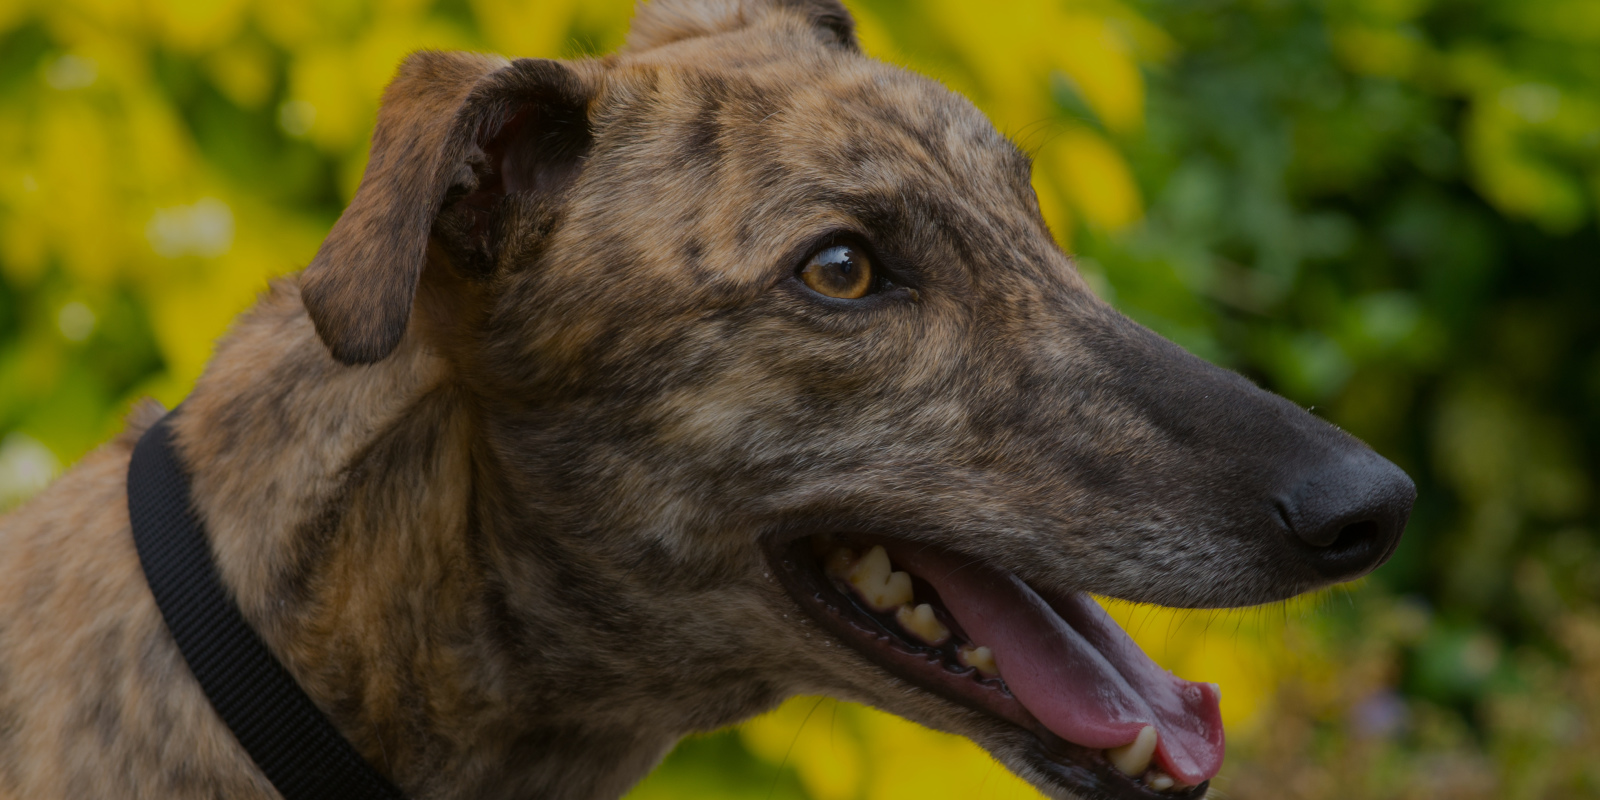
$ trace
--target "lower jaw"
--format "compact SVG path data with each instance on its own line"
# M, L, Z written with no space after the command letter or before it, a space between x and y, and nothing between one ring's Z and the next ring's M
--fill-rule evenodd
M1049 781L1082 797L1111 799L1136 798L1143 800L1162 798L1181 800L1202 800L1209 791L1209 781L1185 789L1157 791L1120 772L1105 759L1101 752L1073 744L1048 733L1043 736L1035 736L1026 749L1026 759L1030 766L1044 775Z
M1010 694L1001 680L952 663L946 649L907 640L837 588L825 574L808 540L804 538L773 547L768 554L775 572L800 607L822 627L892 675L944 699L1000 722L1000 738L1013 738L1017 746L990 749L999 757L1001 749L1009 751L1049 782L1078 796L1100 800L1198 800L1206 795L1210 782L1178 790L1158 791L1116 769L1102 751L1068 742L1048 730Z

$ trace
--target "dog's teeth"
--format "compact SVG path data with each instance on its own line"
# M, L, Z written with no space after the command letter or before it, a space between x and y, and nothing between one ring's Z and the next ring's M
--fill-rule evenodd
M939 645L949 639L950 630L938 620L929 604L923 603L914 607L909 604L903 605L896 611L896 619L904 629L931 645Z
M911 603L914 598L914 592L911 577L908 573L901 571L892 572L886 584L881 603L883 609L894 608Z
M831 577L842 580L847 580L857 561L856 553L848 547L837 547L829 551L824 562L824 571Z
M1134 741L1126 745L1106 750L1106 756L1117 769L1129 776L1139 776L1149 767L1158 742L1158 734L1154 726L1144 726Z
M853 567L847 580L858 589L874 587L885 582L893 567L883 546L873 546L862 555Z
M863 554L852 573L851 578L852 582L877 584L886 580L893 570L892 564L885 549L880 545L874 545Z
M864 602L875 611L889 611L912 601L914 596L910 574L893 570L888 555L882 546L873 546L856 563L849 573L848 581L856 590Z
M986 646L965 646L958 649L958 656L962 664L976 669L984 676L993 677L999 674L992 650Z
M1149 787L1157 791L1164 792L1173 790L1176 786L1176 781L1170 776L1156 769L1147 779L1146 782Z

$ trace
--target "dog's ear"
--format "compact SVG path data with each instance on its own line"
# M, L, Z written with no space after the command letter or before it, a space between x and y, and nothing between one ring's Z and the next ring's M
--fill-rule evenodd
M859 52L853 17L839 0L653 0L647 4L640 5L627 38L627 49L635 52L649 49L683 39L734 31L772 14L784 14L803 20L825 44Z
M374 131L369 160L358 191L303 274L301 295L318 335L336 358L347 364L373 363L387 357L401 341L408 324L436 221L448 206L454 229L465 229L480 245L503 232L494 231L509 196L557 194L574 180L588 139L587 106L593 92L576 70L560 62L535 59L506 60L477 54L422 51L408 57L385 92Z

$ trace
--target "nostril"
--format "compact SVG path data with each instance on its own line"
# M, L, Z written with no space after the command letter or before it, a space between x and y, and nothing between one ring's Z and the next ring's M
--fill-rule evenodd
M1328 547L1332 551L1348 551L1362 547L1368 544L1379 536L1379 526L1377 522L1370 520L1364 520L1344 526Z
M1403 471L1371 451L1363 448L1333 455L1303 477L1300 484L1274 504L1277 515L1293 539L1301 543L1300 556L1310 566L1333 580L1348 580L1374 568L1388 558L1404 528L1415 494L1414 485Z
M1290 512L1283 499L1276 499L1273 503L1273 508L1279 523L1285 532L1292 532L1295 530Z

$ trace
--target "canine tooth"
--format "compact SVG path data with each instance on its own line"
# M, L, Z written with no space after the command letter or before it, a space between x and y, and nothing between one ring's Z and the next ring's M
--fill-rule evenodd
M1107 759L1123 773L1132 776L1140 776L1149 766L1158 742L1158 734L1155 728L1148 725L1142 728L1134 741L1126 745L1106 750Z
M1153 790L1164 792L1172 790L1176 785L1175 780L1170 776L1156 769L1148 778L1146 782Z
M914 597L911 579L909 573L893 571L886 551L880 546L873 546L856 563L849 573L848 580L868 606L877 611L887 611L912 601Z
M979 673L989 677L997 676L999 672L993 656L992 650L986 646L973 647L967 646L958 649L958 657L964 665L977 669Z
M836 547L828 553L824 563L824 570L831 577L839 579L847 579L856 564L856 555L854 551L845 547Z
M949 638L950 630L939 621L930 604L924 603L914 607L909 604L900 606L896 613L897 622L909 632L931 645L940 645Z

